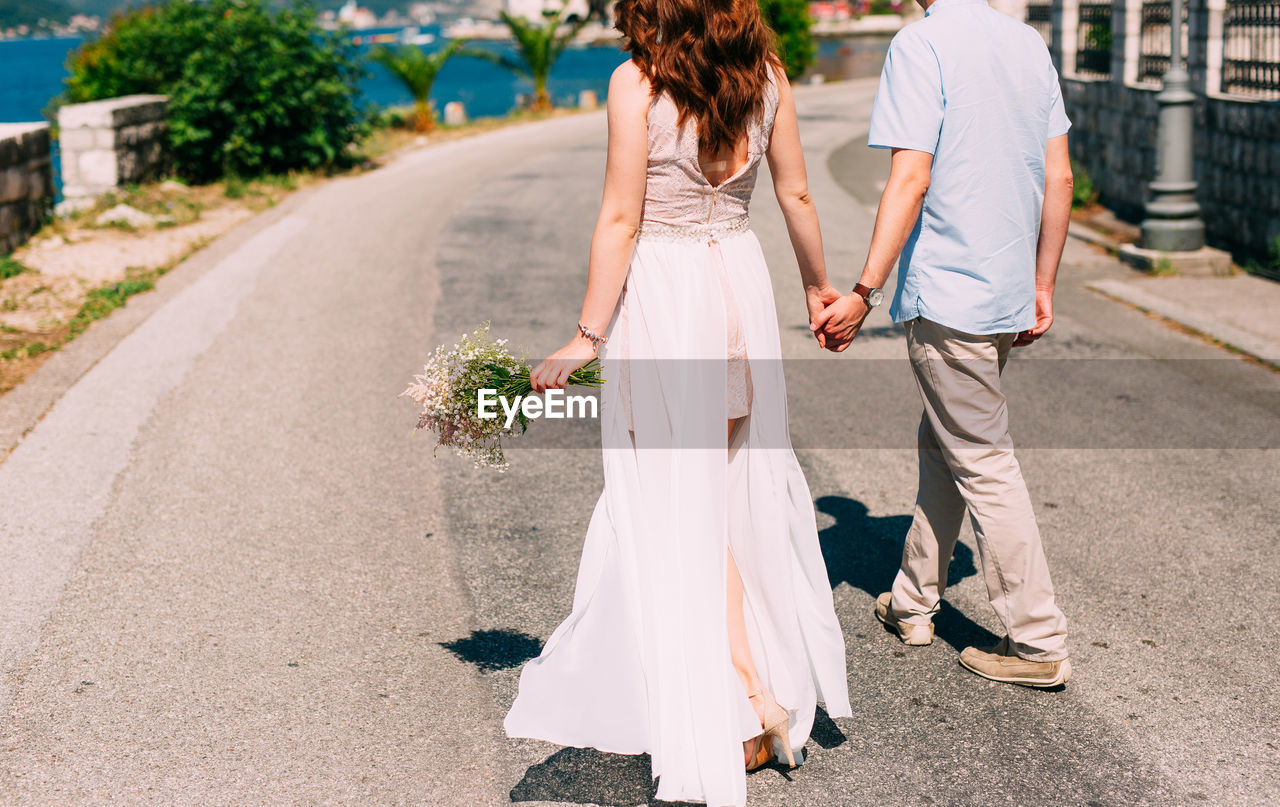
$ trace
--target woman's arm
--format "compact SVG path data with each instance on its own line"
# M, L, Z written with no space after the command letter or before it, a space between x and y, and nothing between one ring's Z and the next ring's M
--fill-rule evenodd
M787 79L779 72L778 80L779 102L767 155L776 196L784 216L805 289L810 323L829 304L842 296L828 282L819 223L815 206L809 192L794 100ZM816 335L820 345L825 346L823 333L819 331Z
M628 61L615 70L611 78L607 97L608 151L603 199L591 244L587 286L579 322L593 333L603 334L609 323L625 281L641 220L647 173L647 112L650 101L649 83L633 62ZM597 354L593 343L579 332L567 344L538 365L531 375L532 388L537 392L564 387L570 373L588 363Z

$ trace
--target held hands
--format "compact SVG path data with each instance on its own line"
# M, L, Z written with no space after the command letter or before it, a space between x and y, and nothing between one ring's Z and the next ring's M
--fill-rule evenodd
M827 283L821 286L806 286L806 301L809 319L811 326L817 316L829 305L841 298L840 292ZM825 335L821 333L814 333L820 346L825 347Z
M596 358L596 347L591 341L579 333L566 345L541 362L531 373L530 380L533 391L541 393L549 389L564 389L570 374Z
M850 345L858 333L870 309L863 297L855 292L834 299L815 315L810 307L810 328L817 338L819 345L833 352L842 352Z
M1017 347L1029 346L1049 330L1053 322L1053 311L1052 302L1053 288L1036 288L1036 321L1034 326L1029 330L1019 333L1012 346Z

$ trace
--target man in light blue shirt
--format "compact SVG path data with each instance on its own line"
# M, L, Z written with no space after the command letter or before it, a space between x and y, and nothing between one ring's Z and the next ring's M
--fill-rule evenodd
M1032 344L1052 325L1052 295L1070 212L1072 179L1065 135L1070 125L1063 109L1058 77L1041 36L1031 28L989 8L984 0L919 0L927 16L898 32L889 48L871 119L869 146L893 149L891 173L881 200L867 261L854 292L830 305L811 326L830 350L845 350L882 296L880 290L898 260L898 281L890 315L906 328L909 354L924 408L919 434L920 489L899 572L891 590L878 597L875 615L907 645L930 644L952 552L967 513L975 529L990 601L1008 635L992 649L965 648L960 659L965 668L993 680L1044 688L1061 686L1070 678L1065 619L1058 609L1030 499L1013 451L1000 376L1011 348Z
M872 118L868 144L877 148L903 148L934 155L930 185L922 211L900 257L898 286L890 313L899 324L920 317L975 335L1027 331L1035 324L1033 271L1045 184L1044 173L1047 140L1066 134L1070 125L1063 108L1058 78L1042 38L1035 30L989 8L984 0L935 0L922 22L907 27L895 38L888 53Z

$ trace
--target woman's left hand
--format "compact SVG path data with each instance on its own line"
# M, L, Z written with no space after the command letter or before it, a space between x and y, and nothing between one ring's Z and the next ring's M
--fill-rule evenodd
M842 294L828 283L822 285L806 287L806 301L811 327L820 347L826 348L825 334L821 331L813 328L812 324L827 307L841 298Z
M530 378L533 391L541 393L549 389L563 389L566 385L570 374L596 358L596 350L592 341L579 334L567 344L540 363L531 373Z

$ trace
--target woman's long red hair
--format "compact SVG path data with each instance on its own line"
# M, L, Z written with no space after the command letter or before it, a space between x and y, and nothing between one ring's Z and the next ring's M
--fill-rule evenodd
M774 50L774 35L761 16L757 0L621 0L615 7L616 25L626 38L625 47L649 81L654 96L667 92L679 111L681 125L691 117L697 122L699 149L704 153L715 153L724 148L733 148L745 135L749 122L762 111L765 88L770 80L769 71L781 68Z

